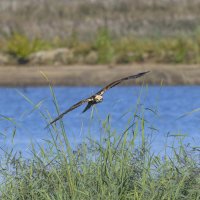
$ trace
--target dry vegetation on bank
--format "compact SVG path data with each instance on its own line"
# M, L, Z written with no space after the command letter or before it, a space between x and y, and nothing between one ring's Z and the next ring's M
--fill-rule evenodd
M118 36L120 37L134 34L147 36L152 35L173 35L182 32L191 32L199 28L199 17L200 0L166 0L162 1L158 0L104 0L100 1L96 0L61 0L57 1L51 0L25 0L0 0L0 33L1 37L5 37L6 35L10 35L14 32L18 32L32 38L37 37L44 39L50 39L57 37L65 38L75 32L82 38L90 40L92 36L94 36L99 28L107 26L112 35Z
M71 64L75 63L86 64L113 63L151 62L164 63L200 63L200 38L199 17L200 0L167 0L163 1L157 0L104 0L100 1L94 0L76 0L72 1L66 0L55 1L51 0L42 0L38 1L30 0L25 1L21 0L1 0L0 5L0 65L25 63L28 64ZM53 49L53 53L48 51ZM59 48L58 52L54 50ZM60 48L65 49L60 51Z

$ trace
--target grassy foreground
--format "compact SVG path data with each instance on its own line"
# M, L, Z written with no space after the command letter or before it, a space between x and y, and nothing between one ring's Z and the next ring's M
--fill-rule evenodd
M45 147L39 146L39 150L32 146L32 157L28 159L21 154L6 153L4 159L1 160L0 176L1 174L0 197L1 200L32 199L53 199L57 200L70 199L125 199L146 200L185 199L196 200L200 199L200 177L199 154L198 149L190 149L184 146L181 138L179 147L170 147L171 151L170 155L155 155L150 151L151 147L146 139L145 132L145 120L141 118L135 113L133 118L128 124L130 125L124 125L124 132L118 134L110 124L110 115L102 123L103 132L98 141L90 137L86 142L81 144L75 149L71 147L63 123L57 125L48 130L52 140L46 140Z

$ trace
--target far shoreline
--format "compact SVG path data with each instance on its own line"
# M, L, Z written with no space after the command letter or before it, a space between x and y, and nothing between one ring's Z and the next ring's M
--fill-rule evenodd
M149 70L152 72L140 79L125 82L125 85L139 85L143 84L154 85L200 85L200 65L185 65L180 64L176 65L164 64L150 64L146 63L144 64L138 64L116 65L80 65L58 66L29 66L25 65L15 66L0 66L0 87L41 86L46 86L50 84L56 86L98 86L103 85L119 78L123 77L140 72ZM42 73L49 79L47 81L42 74Z

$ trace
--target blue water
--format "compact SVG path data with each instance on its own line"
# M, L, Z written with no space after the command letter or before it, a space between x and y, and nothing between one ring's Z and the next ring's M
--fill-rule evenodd
M200 146L200 111L179 119L183 114L200 107L200 86L177 86L161 87L159 86L146 88L142 87L128 86L130 87L117 87L112 89L104 95L104 102L95 106L93 110L94 120L91 116L91 110L82 114L83 106L67 114L63 119L68 136L72 145L80 144L88 134L94 138L98 138L103 134L101 121L106 119L107 115L110 114L111 118L110 122L113 129L116 129L119 134L124 131L128 125L128 120L131 120L138 107L138 115L145 118L145 134L151 135L157 149L162 149L166 143L170 135L185 134L187 142L194 146ZM46 109L50 113L53 118L57 116L56 110L53 102L51 93L48 87L30 87L26 88L0 88L0 147L7 148L13 146L18 150L24 151L28 151L31 142L36 143L43 144L45 139L50 137L47 129L43 129L47 124L46 120L42 117L40 112L47 114ZM58 104L61 112L67 109L67 108L83 98L85 98L99 90L99 87L55 87L54 89ZM13 130L16 130L14 140L12 142ZM29 100L25 99L22 94L26 96Z

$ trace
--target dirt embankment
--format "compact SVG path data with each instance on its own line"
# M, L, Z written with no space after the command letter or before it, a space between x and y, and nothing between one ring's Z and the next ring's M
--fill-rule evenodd
M124 84L139 84L146 83L156 85L192 85L200 84L200 65L183 65L143 64L134 64L132 65L123 65L115 66L99 65L95 66L89 65L78 66L80 65L64 66L12 66L8 66L0 67L0 86L35 86L48 85L47 81L41 74L42 71L48 78L52 85L88 86L89 85L103 85L112 81L119 78L133 74L143 71L149 70L152 72L143 78L133 81L128 81Z

